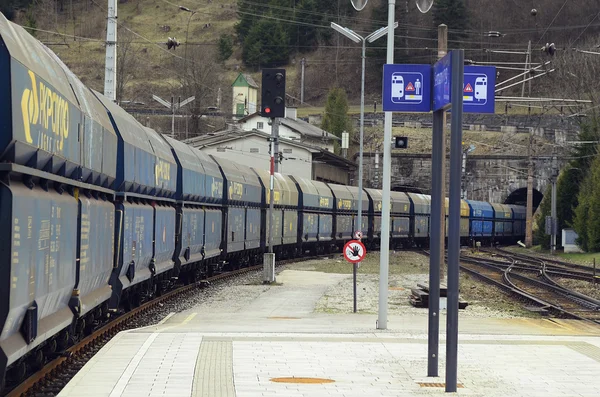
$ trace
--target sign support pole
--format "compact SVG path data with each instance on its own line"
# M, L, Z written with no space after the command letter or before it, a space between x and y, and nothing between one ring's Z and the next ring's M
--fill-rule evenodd
M270 150L271 154L270 161L270 172L269 211L268 215L269 221L269 253L273 253L273 222L274 200L274 176L276 160L275 158L276 142L278 137L277 118L272 118L272 131L270 141Z
M464 80L464 50L455 50L452 57L452 72L451 99L452 103L451 130L451 147L450 170L448 246L448 286L447 309L446 366L446 392L457 392L457 353L458 345L459 273L460 241L460 217L461 195L462 149L463 88Z
M353 312L356 313L357 311L357 268L358 264L354 263L356 264L353 264Z
M439 322L440 280L441 266L444 256L444 204L445 192L444 185L445 163L446 159L445 152L445 140L446 114L444 110L438 110L433 113L432 160L432 185L431 196L432 200L431 213L431 230L430 241L431 245L430 258L429 291L428 342L428 377L438 377L439 345ZM447 26L442 24L438 28L438 58L442 58L446 55L447 47Z

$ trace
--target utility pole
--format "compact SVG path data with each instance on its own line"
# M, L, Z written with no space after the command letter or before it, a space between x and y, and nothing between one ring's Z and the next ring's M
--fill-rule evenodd
M532 228L533 206L533 172L532 149L532 144L533 136L531 131L529 135L528 154L528 167L527 190L526 229L525 244L527 248L531 247L533 243Z
M305 69L305 58L302 58L301 63L301 104L305 103L304 102L304 87Z
M178 102L175 102L173 95L171 98L171 102L166 101L156 95L152 95L153 99L160 103L167 108L171 109L172 113L172 130L171 137L176 139L175 134L175 115L176 111L191 102L195 100L195 96L190 97L181 102L181 97L178 98Z
M105 68L105 72L104 95L116 103L116 87L117 53L117 0L108 0L108 10L106 47Z
M532 61L531 56L531 39L528 44L528 48L526 58L525 66L525 70L528 71L530 70ZM523 76L522 95L522 97L524 97L525 91L525 82L529 81L529 97L531 97L531 80L527 79L530 77L529 73L525 73Z
M553 148L552 169L552 174L551 179L552 187L551 210L552 223L551 244L551 254L554 255L556 251L557 229L558 222L557 221L557 180L558 172L556 152L556 147Z

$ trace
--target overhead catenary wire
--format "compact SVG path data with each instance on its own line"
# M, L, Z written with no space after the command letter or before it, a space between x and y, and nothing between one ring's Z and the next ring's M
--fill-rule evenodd
M540 43L550 27L551 27L556 20L560 14L561 12L569 1L570 0L565 0L565 1L555 16L552 20L549 25L539 39L536 45L537 45Z
M600 11L599 11L583 30L577 37L574 41L569 44L569 47L573 47L573 46L579 39L583 34L590 26L600 15Z

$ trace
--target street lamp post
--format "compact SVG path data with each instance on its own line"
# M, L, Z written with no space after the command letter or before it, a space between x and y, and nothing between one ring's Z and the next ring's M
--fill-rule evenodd
M360 130L359 148L359 167L358 188L360 196L358 203L358 216L359 228L362 229L362 203L363 181L363 148L364 126L364 103L365 79L366 42L371 43L384 36L388 33L388 26L383 27L365 37L361 36L352 30L341 26L332 22L331 27L348 38L356 43L362 42L362 65L361 88ZM398 25L397 21L394 25L394 30ZM355 272L357 265L354 265Z
M192 11L192 10L188 8L183 6L179 6L179 10L184 11L190 13L187 24L186 29L186 37L184 55L185 71L187 74L187 55L188 41L189 25L193 16L195 15L196 11Z

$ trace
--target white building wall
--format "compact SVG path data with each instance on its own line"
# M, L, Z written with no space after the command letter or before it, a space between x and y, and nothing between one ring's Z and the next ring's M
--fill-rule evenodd
M305 137L303 138L301 134L280 123L279 130L279 136L290 140L304 143L325 149L333 153L334 149L334 144L330 141L326 143L322 140L318 138L312 138ZM246 131L251 131L255 129L270 134L271 132L271 125L269 125L269 119L257 115L240 124L240 128Z
M261 168L266 170L270 169L269 141L258 137L247 137L249 138L231 141L215 146L201 148L201 150L207 154L211 154L217 157L229 160L248 167ZM303 148L286 144L280 141L279 150L283 153L284 159L279 165L279 172L288 175L293 175L310 179L312 176L312 156L311 152Z

